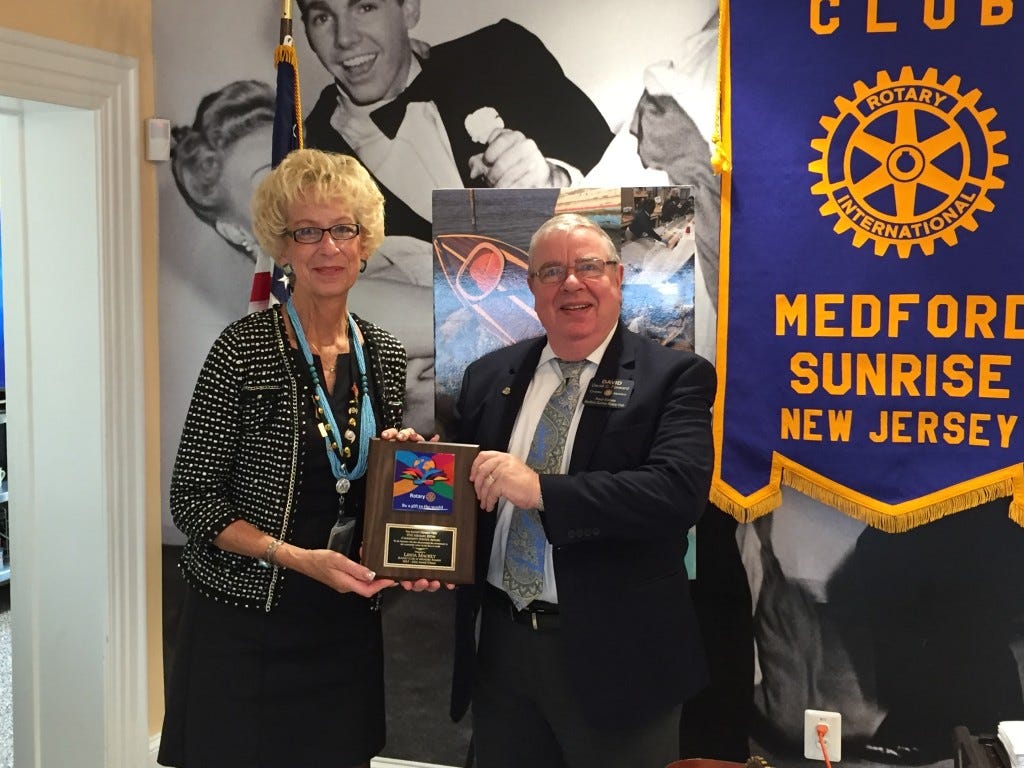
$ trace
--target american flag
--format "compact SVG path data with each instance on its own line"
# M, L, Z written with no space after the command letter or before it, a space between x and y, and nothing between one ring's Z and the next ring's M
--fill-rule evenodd
M282 15L280 43L275 50L274 57L277 70L277 81L275 115L271 155L271 165L275 168L290 151L303 146L302 129L302 114L297 59L291 32L290 3L286 1ZM249 303L249 311L253 312L288 300L287 278L279 266L268 256L260 251L257 256Z

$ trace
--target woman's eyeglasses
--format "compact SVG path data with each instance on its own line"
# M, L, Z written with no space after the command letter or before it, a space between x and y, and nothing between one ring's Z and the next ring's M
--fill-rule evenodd
M332 239L336 241L350 240L358 236L361 230L360 225L356 224L339 223L328 228L323 228L312 226L305 226L283 233L290 236L297 242L301 244L316 244L321 242L325 233L330 233Z

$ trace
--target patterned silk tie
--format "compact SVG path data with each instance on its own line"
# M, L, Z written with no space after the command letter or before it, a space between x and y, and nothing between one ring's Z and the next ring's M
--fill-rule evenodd
M502 586L519 610L540 595L543 590L546 538L537 509L513 509L507 538ZM567 362L557 359L562 375L562 382L551 395L537 426L526 463L539 474L560 474L564 449L573 415L579 398L580 386L579 377L588 361Z

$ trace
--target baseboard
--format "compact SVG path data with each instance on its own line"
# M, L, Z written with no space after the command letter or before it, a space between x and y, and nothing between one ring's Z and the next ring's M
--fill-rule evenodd
M453 767L395 759L396 758L378 757L371 760L371 768L455 768ZM156 734L150 737L150 750L147 768L160 768L156 761L159 748L160 738L160 734Z

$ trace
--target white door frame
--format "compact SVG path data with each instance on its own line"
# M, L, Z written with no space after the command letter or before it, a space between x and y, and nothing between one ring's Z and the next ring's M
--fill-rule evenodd
M95 140L94 199L84 202L96 219L95 240L76 248L74 223L67 225L65 258L90 259L89 269L98 277L83 288L97 299L95 306L67 308L54 284L54 256L33 251L39 238L38 192L25 199L25 167L0 167L0 208L3 212L8 429L12 550L12 630L14 689L15 763L21 768L76 765L91 768L140 768L149 760L145 575L145 461L139 179L138 63L135 59L0 28L0 95L90 111ZM55 388L49 355L68 346L67 329L93 352L85 365L75 358L75 378ZM81 411L74 398L79 388L96 395L86 422L96 427L92 435L50 428L61 405ZM82 592L81 581L90 585L88 610L75 606L73 621L54 607ZM74 207L78 201L61 199L59 182L41 198ZM49 226L61 227L59 214ZM72 490L54 488L74 483Z

